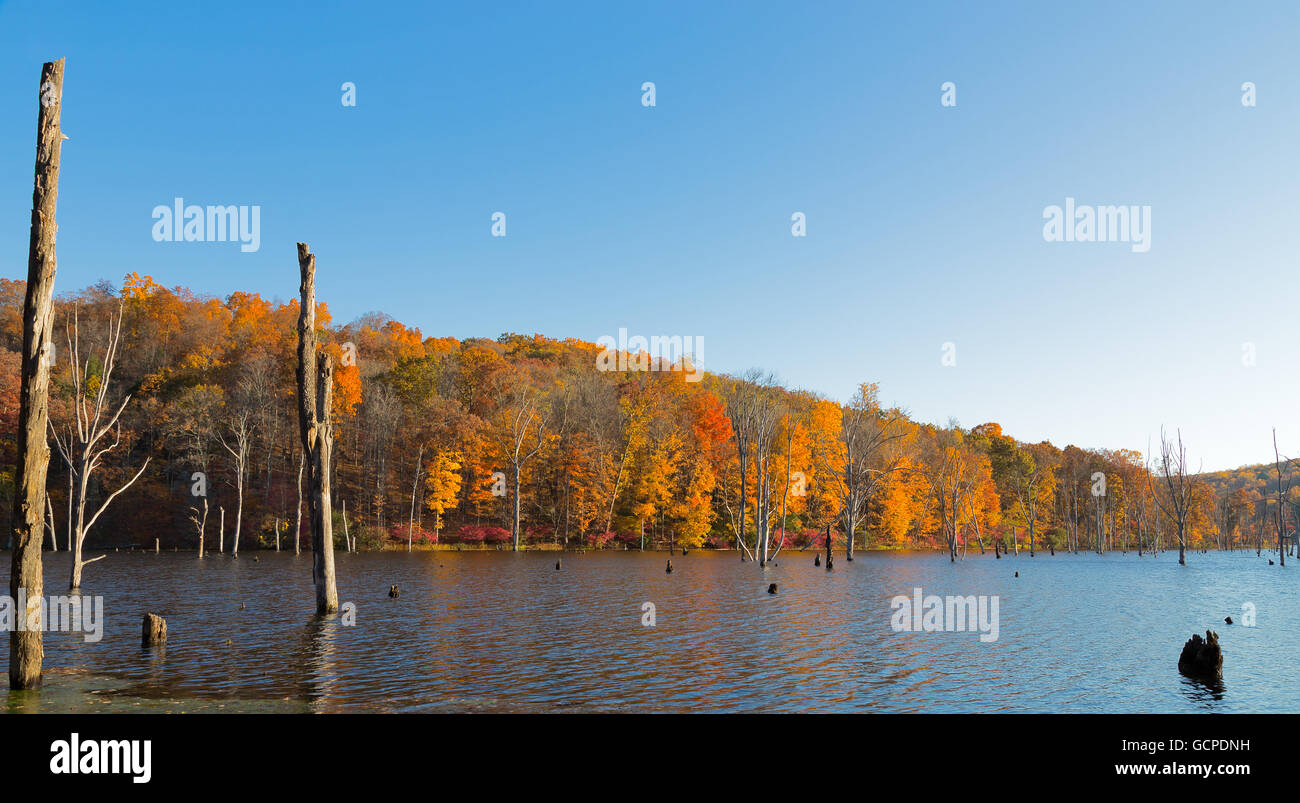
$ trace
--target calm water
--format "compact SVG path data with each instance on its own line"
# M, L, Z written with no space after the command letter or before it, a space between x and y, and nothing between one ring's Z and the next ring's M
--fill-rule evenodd
M1178 567L1175 552L1139 559L1136 555L972 556L955 565L939 554L863 554L850 564L838 555L833 574L813 566L813 552L785 552L765 571L726 552L673 556L674 574L664 573L664 553L565 554L558 572L555 553L390 553L337 555L340 601L356 603L356 625L314 620L309 554L247 553L237 559L181 553L112 553L87 568L85 595L102 595L106 611L103 641L88 644L76 633L46 634L47 687L37 695L10 695L10 710L610 711L1050 711L1093 712L1300 711L1291 672L1300 651L1299 566L1272 567L1252 553L1190 555L1188 567ZM918 586L928 594L999 595L1000 639L984 644L974 632L894 633L889 598ZM1225 655L1223 684L1214 689L1178 676L1175 664L1185 638L1209 627L1219 632ZM140 615L148 609L166 616L170 638L164 650L140 649ZM47 593L62 593L67 578L67 554L46 555ZM1239 622L1246 601L1258 611L1256 628L1222 624L1227 614ZM643 601L656 604L656 627L641 625ZM392 583L403 591L396 601L386 597ZM0 556L7 590L8 555Z

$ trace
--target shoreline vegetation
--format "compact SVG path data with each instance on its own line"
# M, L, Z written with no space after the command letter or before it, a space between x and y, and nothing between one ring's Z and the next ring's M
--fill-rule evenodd
M358 554L422 552L559 552L572 554L621 553L660 553L676 557L684 553L680 547L659 543L642 548L626 545L595 547L549 543L522 544L516 551L509 543L490 544L432 543L402 544L388 543L381 546L351 550ZM202 553L194 546L151 547L153 546L118 545L96 546L95 552L154 554L171 553L194 554L200 557L240 557L228 551L221 553L205 548ZM856 546L854 554L900 554L943 555L947 548L921 548L909 546L876 546ZM1037 550L1033 556L1053 557L1058 554L1138 555L1140 550L1115 547L1101 551L1090 549L1075 552L1050 548ZM785 554L821 555L825 553L824 540L820 544L786 548ZM1237 546L1220 548L1214 546L1193 551L1200 554L1254 552L1254 546ZM289 553L293 550L276 550L274 546L244 545L241 552L253 555ZM720 546L687 550L687 556L692 553L716 554L745 553L734 547ZM1023 548L1018 552L1000 544L999 553L1002 557L1030 557L1028 550ZM995 552L991 545L982 554L978 550L958 554L957 561L980 555L994 556ZM1176 549L1163 548L1159 551L1148 549L1141 551L1141 555L1154 557L1167 553L1176 553ZM1255 557L1277 557L1276 550L1266 546ZM336 544L336 552L349 552L340 544ZM302 549L298 554L312 554L310 549ZM10 552L8 548L0 546L0 552ZM54 554L52 550L45 550L47 557ZM836 553L844 552L841 545Z
M822 547L828 530L836 549L971 551L1273 548L1292 554L1300 478L1289 460L1214 473L1193 474L1179 433L1164 433L1158 455L1017 441L992 422L970 428L913 421L902 408L883 405L876 385L865 383L846 404L782 386L771 374L712 375L695 383L675 364L622 355L627 371L600 371L601 348L592 342L510 334L491 340L428 337L378 313L336 327L320 302L312 329L331 362L331 529L342 551L507 544L509 548L639 548L641 543L739 551L762 564L783 549ZM53 299L55 345L50 371L50 460L43 549L118 549L98 533L142 532L135 549L203 549L305 549L310 538L309 465L293 431L298 300L282 303L239 291L221 300L131 274L119 290L104 282ZM12 527L24 282L0 278L0 493ZM110 418L114 427L77 435L77 405ZM115 444L100 465L78 468L92 435Z

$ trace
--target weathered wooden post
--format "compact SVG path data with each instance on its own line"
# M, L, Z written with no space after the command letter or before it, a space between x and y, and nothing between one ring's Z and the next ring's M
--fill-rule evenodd
M279 520L277 516L274 522L275 548L278 553L280 550L280 541Z
M153 613L145 613L142 620L142 646L147 648L164 644L167 638L166 622L162 617Z
M825 542L826 556L826 571L831 571L833 567L832 542L831 526L828 524L826 528Z
M333 364L328 354L317 352L315 330L315 259L307 244L299 242L297 248L301 279L297 378L300 431L304 452L307 456L308 495L313 549L313 580L316 587L317 612L321 614L337 611L338 605L334 563L330 490L330 467L332 443L332 384Z
M155 554L160 554L160 538L156 536L155 541Z
M25 609L14 612L35 626L13 627L10 632L9 683L12 690L35 689L41 686L43 653L40 608L43 591L42 549L49 450L47 439L53 288L56 271L56 215L62 135L60 125L64 60L44 63L39 90L38 123L27 284L24 304L19 407L10 582L11 599L25 599Z
M219 541L219 554L224 553L224 507L220 507L220 518Z

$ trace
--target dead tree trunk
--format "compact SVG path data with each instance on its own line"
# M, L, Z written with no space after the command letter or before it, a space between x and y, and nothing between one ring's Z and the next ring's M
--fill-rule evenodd
M52 551L57 552L57 542L54 516L52 508L52 504L47 494L46 501L48 520L48 525L51 541L51 547Z
M90 479L104 457L121 443L120 418L131 398L128 392L114 413L108 404L108 394L120 342L120 330L125 311L120 308L116 319L110 316L107 342L99 366L98 386L93 392L89 391L92 361L89 355L83 360L80 352L79 315L74 311L68 333L68 351L71 371L74 423L68 425L66 440L51 426L58 447L75 479L74 496L75 525L69 590L81 587L83 567L104 557L83 560L83 546L92 527L117 496L132 486L144 472L150 461L149 457L128 481L106 497L97 509L88 518L87 503L90 490ZM115 436L111 444L105 440L110 431Z
M1276 430L1274 427L1273 432L1273 439L1275 451L1275 467L1277 479L1277 517L1278 551L1280 565L1285 566L1286 551L1284 547L1285 537L1285 492L1283 488L1281 469L1281 460L1277 445Z
M348 553L349 552L355 551L353 543L348 533L348 524L346 514L346 499L343 498L341 516L345 534L345 542Z
M300 459L299 470L297 480L297 500L295 526L295 534L294 543L295 555L300 554L300 538L302 514L302 480L305 463L305 455L300 455Z
M10 585L11 599L26 599L25 610L15 612L25 626L34 614L38 619L43 592L42 536L49 452L46 434L48 423L48 394L52 321L52 295L56 269L56 212L62 135L60 124L64 63L62 59L43 64L39 94L38 129L26 294L24 303L20 403L18 424ZM43 652L41 627L14 627L10 631L9 683L13 690L34 689L41 685Z
M219 554L224 554L224 506L219 508L220 512L219 539Z
M236 526L232 540L232 556L237 557L240 536L241 532L242 512L242 488L237 505L236 520Z
M244 479L247 469L248 456L251 448L253 428L251 421L251 415L246 409L237 411L233 416L230 425L232 433L233 446L225 440L224 434L219 434L219 441L233 458L236 475L237 502L236 523L233 541L232 554L237 556L242 526L242 512L244 493Z
M304 452L308 457L309 506L313 549L313 579L316 589L317 613L322 614L338 611L333 549L330 474L332 439L331 407L333 366L329 354L317 353L315 330L315 259L306 243L297 243L297 249L301 280L297 377L300 432Z
M70 465L68 471L67 521L67 535L66 542L70 551L73 538L72 525L73 527L73 501L74 479Z
M190 508L190 520L195 525L198 535L198 555L201 559L204 555L204 547L206 520L208 512L208 502L204 496L201 510L196 506Z
M415 510L416 498L421 471L424 446L422 443L419 448L413 482L413 488L412 492L410 514L408 522L408 552L412 551L413 531L415 516Z

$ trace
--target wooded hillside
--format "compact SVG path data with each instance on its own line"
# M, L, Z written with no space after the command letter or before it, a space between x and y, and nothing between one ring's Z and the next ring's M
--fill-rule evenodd
M339 326L320 303L317 317L320 340L334 357L334 516L346 504L349 530L361 548L429 543L508 544L516 530L520 545L640 546L736 547L738 540L760 559L782 547L816 544L828 523L839 535L852 530L857 547L976 549L998 539L1014 548L1138 548L1138 544L1176 546L1176 528L1160 504L1165 483L1147 470L1139 453L1020 443L992 422L969 429L928 425L880 405L877 388L867 382L847 406L785 387L755 371L743 377L711 376L693 383L679 370L597 370L600 345L507 333L493 340L431 337L377 313ZM120 291L105 283L57 299L51 421L61 433L71 424L71 378L67 327L75 309L81 355L87 365L83 393L97 392L111 316L122 313L122 341L107 394L114 404L133 394L120 420L120 442L91 480L90 502L123 484L151 457L148 468L93 528L87 548L135 545L197 547L195 481L202 474L210 508L206 539L212 549L217 511L224 507L226 539L232 538L238 486L243 482L242 548L274 545L274 526L292 545L301 451L293 412L297 301L278 303L247 292L213 299L132 274ZM1189 477L1188 547L1276 545L1275 480L1264 466ZM12 498L23 283L0 279L0 493ZM51 511L60 550L67 544L68 469L55 451L50 468ZM1287 480L1288 531L1298 495ZM1098 492L1096 473L1105 474L1104 495Z

